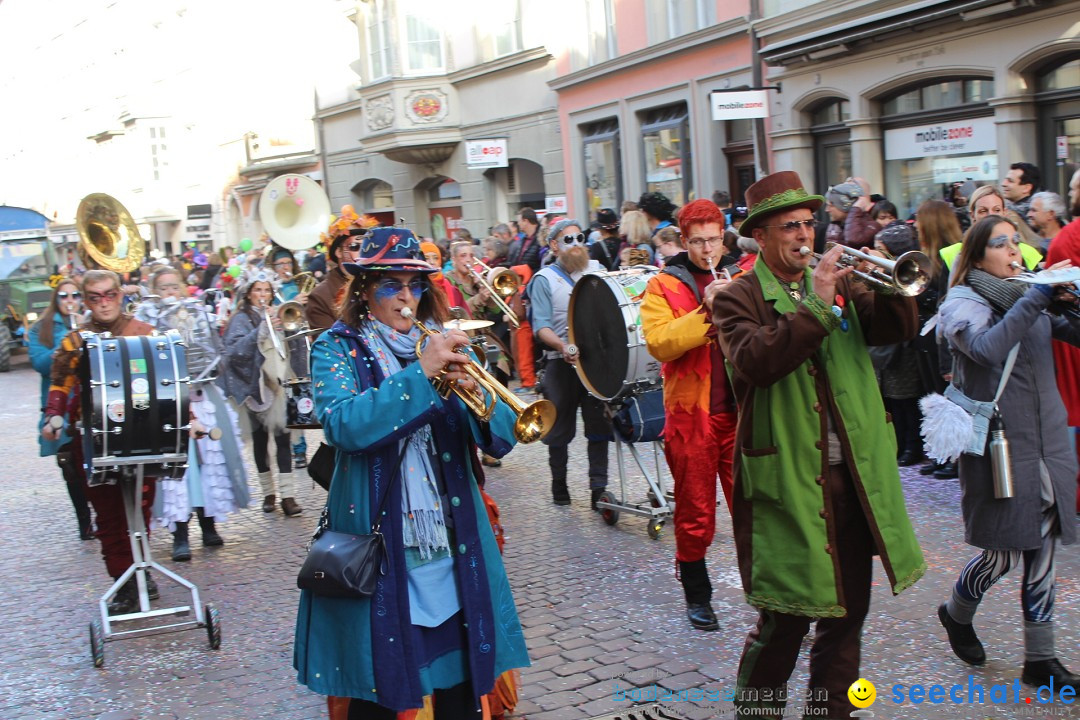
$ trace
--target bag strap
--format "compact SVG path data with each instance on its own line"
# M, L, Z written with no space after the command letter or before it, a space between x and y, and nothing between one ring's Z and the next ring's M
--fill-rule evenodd
M1002 395L1006 384L1010 376L1016 361L1020 347L1018 342L1010 351L1005 364L1004 369L994 400L995 407Z
M409 441L407 437L400 452L394 471L391 476L390 481L376 511L375 520L372 526L372 533L377 533L380 531L383 514L390 492L392 486L397 477L405 455L409 445Z
M572 287L575 285L575 281L572 278L563 268L559 267L557 263L553 263L550 267Z

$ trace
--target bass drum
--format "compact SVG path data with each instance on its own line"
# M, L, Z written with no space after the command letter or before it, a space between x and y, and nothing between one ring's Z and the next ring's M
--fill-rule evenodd
M310 379L289 381L286 385L286 429L312 429L321 428L321 424L317 422L312 392L312 383Z
M106 479L106 472L135 464L144 464L144 475L152 477L182 477L186 466L189 416L189 392L185 349L179 332L172 330L147 336L114 337L109 334L83 333L80 368L84 462L89 486L112 482L114 478Z
M647 351L641 326L640 305L648 281L660 270L652 266L640 266L616 272L593 272L584 274L574 286L569 304L569 341L579 348L577 372L586 389L597 398L607 401L657 387L660 382L660 364Z

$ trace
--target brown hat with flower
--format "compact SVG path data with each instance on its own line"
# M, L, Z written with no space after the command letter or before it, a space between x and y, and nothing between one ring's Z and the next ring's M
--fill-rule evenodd
M809 194L805 189L797 173L793 171L781 171L766 176L749 187L745 193L746 201L750 212L739 228L739 234L745 237L753 237L753 229L760 226L763 220L778 212L798 208L806 208L816 212L826 201L822 196Z

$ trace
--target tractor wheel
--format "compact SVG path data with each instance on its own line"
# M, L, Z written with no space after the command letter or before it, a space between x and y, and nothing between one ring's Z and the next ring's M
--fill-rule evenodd
M10 371L11 347L12 336L6 323L0 322L0 372L6 372Z

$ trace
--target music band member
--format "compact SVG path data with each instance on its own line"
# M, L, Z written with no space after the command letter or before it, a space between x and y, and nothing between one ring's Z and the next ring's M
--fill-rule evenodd
M225 350L222 366L222 378L226 394L246 409L250 423L252 448L264 497L262 507L264 513L274 513L277 497L280 493L282 510L288 518L301 514L303 509L296 503L291 448L291 435L286 426L286 398L284 384L292 375L280 320L272 303L274 291L273 276L265 270L257 270L247 276L238 290L238 305L225 330L223 341ZM268 453L270 435L274 438L278 473L276 493ZM269 333L277 334L276 341Z
M587 392L574 367L578 359L568 341L568 309L573 286L586 270L601 270L600 264L589 258L585 245L585 236L578 221L567 219L555 223L549 231L548 244L555 261L541 269L529 283L528 292L531 303L531 325L537 338L545 348L543 369L542 394L555 405L557 413L555 424L542 441L548 446L549 464L552 476L552 497L555 505L569 505L571 500L567 485L568 447L576 432L577 410L580 405L586 434L592 509L606 488L608 469L608 446L612 433L601 402Z
M732 460L737 417L734 396L724 368L711 311L713 297L731 280L727 275L715 273L723 258L724 215L711 200L701 199L685 205L679 213L680 228L687 250L668 259L662 272L650 278L641 306L642 328L649 353L662 363L665 414L664 451L674 482L674 523L677 573L685 592L688 618L695 629L711 631L720 627L711 605L712 590L704 557L715 535L717 477L730 512L732 497ZM726 262L737 271L729 258Z
M339 316L340 302L350 278L341 265L345 262L354 262L361 249L363 235L368 231L361 228L350 228L347 234L334 235L327 252L334 265L324 278L310 293L305 308L305 314L308 324L312 328L329 329Z
M83 340L79 332L110 333L116 337L146 335L153 331L152 327L122 312L123 293L119 275L108 270L88 270L83 277L83 298L91 313L89 319L64 338L54 356L42 435L47 441L59 440L59 432L50 421L52 417L67 418L69 434L75 434L75 423L81 418L80 389L78 370ZM121 484L102 484L84 487L85 494L93 507L96 516L97 530L107 571L115 581L134 563L129 540L127 522ZM137 582L133 576L121 587L108 607L109 614L124 614L134 611L138 606ZM86 482L81 438L74 437L62 449L71 452L74 466ZM149 515L155 492L155 478L143 477L143 513L149 534ZM150 599L158 598L158 590L147 575Z
M28 332L28 350L32 366L41 376L41 405L43 409L42 417L38 427L39 435L40 457L55 455L77 518L80 540L94 540L90 507L85 495L83 474L74 467L70 452L60 452L61 445L67 441L67 436L62 433L58 440L47 440L39 434L45 420L44 409L48 399L54 351L67 334L82 321L82 296L77 280L66 278L57 283L48 307Z
M480 718L481 696L490 692L500 674L529 663L510 588L470 460L470 445L499 457L514 445L513 412L499 399L491 422L479 422L453 393L445 400L432 384L439 378L463 388L477 388L460 366L470 360L456 349L469 341L462 331L440 332L448 316L444 294L429 282L436 269L425 262L411 230L390 227L374 229L358 262L345 266L353 274L341 320L315 342L312 353L315 405L327 442L337 450L334 475L327 498L327 527L335 531L367 534L384 499L381 530L386 540L385 573L373 598L327 598L302 590L297 619L294 660L300 682L328 697L331 719L395 720L400 712L433 704L433 718ZM420 329L400 313L406 308L433 333L417 354Z
M738 670L735 704L740 713L780 716L785 704L774 691L786 685L811 622L816 620L816 633L810 653L810 688L828 692L823 703L814 692L810 705L822 705L829 718L847 717L852 709L845 693L860 676L860 632L869 607L873 554L879 554L895 594L919 580L927 568L906 511L896 463L896 439L889 426L866 346L901 342L914 337L918 322L915 298L873 292L849 276L853 268L837 265L843 246L832 247L811 271L801 248L814 244L814 214L825 199L807 193L796 173L786 170L764 177L745 191L751 209L739 232L756 240L762 250L752 271L739 277L713 300L713 316L724 355L730 365L739 414L735 446L732 518L738 559L746 599L760 614L748 636Z

